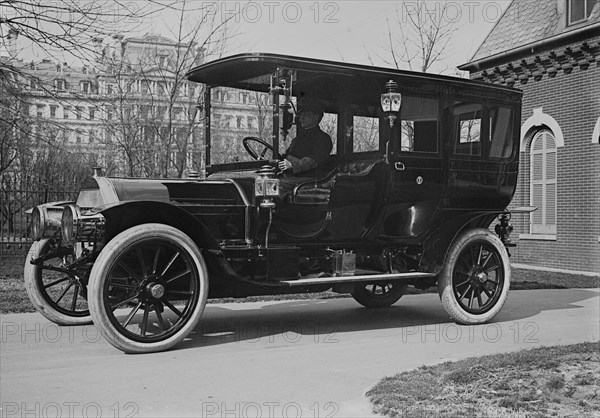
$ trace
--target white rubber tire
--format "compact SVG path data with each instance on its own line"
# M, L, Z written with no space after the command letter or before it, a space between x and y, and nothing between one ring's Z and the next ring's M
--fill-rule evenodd
M511 272L511 268L507 251L500 239L488 230L483 228L478 228L463 232L452 244L448 252L443 269L438 279L438 290L441 301L444 308L448 314L456 323L467 325L485 323L489 321L500 311L506 300L510 286ZM485 244L491 246L496 252L496 257L500 262L503 275L503 283L497 291L499 292L496 299L492 298L491 306L483 312L475 314L467 311L459 302L454 290L453 283L453 273L461 253L467 248L479 244Z
M162 224L142 224L123 231L112 239L101 252L91 271L89 289L89 301L91 314L95 325L99 328L101 333L110 344L126 353L148 353L168 350L183 340L197 326L205 307L208 294L208 271L204 260L197 246L189 236L176 228ZM188 253L194 264L199 279L197 297L193 310L186 323L173 335L163 340L149 343L136 341L122 334L108 318L104 302L104 286L107 275L120 257L125 254L138 243L149 239L155 239L164 240L175 244Z
M50 239L43 239L38 241L34 241L27 255L24 268L24 278L25 288L31 302L40 314L49 320L59 325L84 325L92 323L92 318L89 311L84 315L79 315L75 316L58 310L50 304L47 299L48 295L45 288L41 284L41 276L43 272L42 266L38 264L34 265L30 261L46 253L50 244Z

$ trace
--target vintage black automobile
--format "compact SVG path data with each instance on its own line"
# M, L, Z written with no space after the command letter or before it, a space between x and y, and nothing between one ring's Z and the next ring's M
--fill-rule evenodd
M165 350L182 341L198 325L208 298L328 291L350 293L362 305L373 308L390 306L401 297L408 285L426 289L437 284L442 305L453 320L462 324L479 324L494 318L506 300L511 274L508 250L511 229L509 206L517 184L521 92L515 89L444 76L271 54L242 54L203 64L188 73L189 80L207 85L203 106L206 142L206 178L156 179L107 178L97 173L84 182L76 202L51 202L32 209L33 244L25 266L26 287L33 303L42 314L58 324L94 323L112 345L130 354ZM309 101L323 105L327 130L334 144L330 158L305 178L278 174L276 165L294 130L293 115ZM222 133L210 101L227 99L231 93L252 112L263 104L262 137Z

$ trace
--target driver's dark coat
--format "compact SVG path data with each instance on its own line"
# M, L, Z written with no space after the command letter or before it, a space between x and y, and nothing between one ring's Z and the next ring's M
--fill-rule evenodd
M294 138L286 152L285 157L292 165L292 171L293 175L307 175L307 172L315 168L326 160L332 149L332 142L330 136L321 130L319 126L300 131L298 135Z

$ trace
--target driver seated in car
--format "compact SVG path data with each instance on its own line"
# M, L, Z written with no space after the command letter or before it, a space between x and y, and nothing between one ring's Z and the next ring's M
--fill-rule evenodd
M332 149L332 144L331 137L326 133L321 130L319 124L323 117L323 108L319 103L313 102L305 102L298 112L297 119L299 127L297 136L293 140L283 156L283 160L279 161L278 166L281 171L288 176L305 177L313 177L317 175L317 167L326 161Z

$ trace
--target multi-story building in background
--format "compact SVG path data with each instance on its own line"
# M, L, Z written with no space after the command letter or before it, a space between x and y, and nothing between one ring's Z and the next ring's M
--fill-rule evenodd
M95 39L97 59L87 65L59 62L49 59L38 61L25 61L16 56L14 33L6 55L2 58L4 87L11 91L4 91L3 108L7 114L5 126L14 126L9 132L20 136L12 144L24 152L26 147L35 155L36 150L50 146L95 165L103 166L110 174L149 177L170 176L182 177L189 170L202 171L203 123L201 101L203 86L187 82L185 75L189 68L200 63L204 56L194 43L180 43L158 35L149 34L140 38L126 38L116 35L107 40ZM23 169L27 159L16 157L11 171Z

